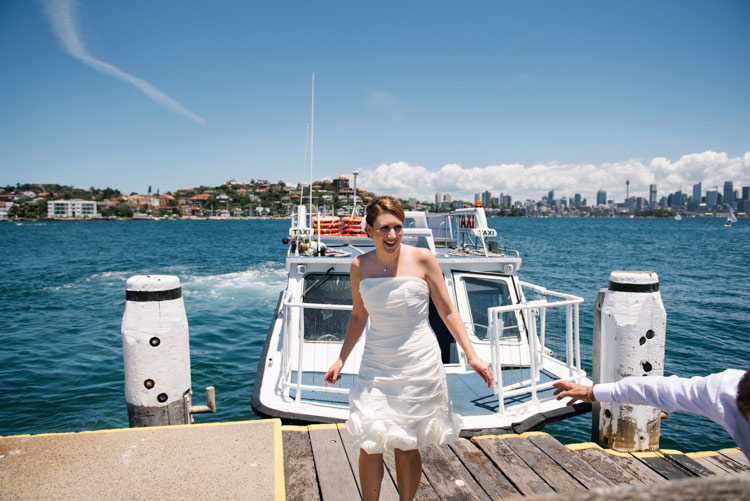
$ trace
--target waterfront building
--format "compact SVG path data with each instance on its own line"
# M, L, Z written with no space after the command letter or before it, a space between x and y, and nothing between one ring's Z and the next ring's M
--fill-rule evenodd
M88 201L77 199L72 200L55 200L47 202L47 209L48 217L56 219L81 218L98 218L101 216L97 211L97 205L95 201Z
M10 209L14 204L13 202L9 201L4 201L0 202L0 220L3 220L8 218L8 213Z
M492 197L490 191L486 191L482 193L481 198L482 206L485 207L491 207L492 203L491 202Z
M718 198L719 194L718 192L718 188L712 190L707 190L705 197L706 204L709 209L712 209L718 205Z
M733 181L727 181L724 183L723 198L723 203L731 205L735 202L734 196Z
M606 191L602 190L598 190L597 193L597 206L604 206L607 204L607 200Z
M702 184L703 183L699 182L693 185L693 201L697 204L695 205L700 204L702 196Z
M582 199L580 194L578 193L577 192L574 196L574 207L578 208L581 207L581 201Z
M655 208L657 204L657 185L652 183L649 187L649 207L651 208Z
M744 186L742 189L742 200L746 202L746 201L750 200L750 186Z
M340 191L349 188L349 181L347 177L343 176L338 176L340 177L335 178L332 183L336 189Z
M509 195L504 195L502 198L502 204L503 208L511 208L512 202L511 196Z

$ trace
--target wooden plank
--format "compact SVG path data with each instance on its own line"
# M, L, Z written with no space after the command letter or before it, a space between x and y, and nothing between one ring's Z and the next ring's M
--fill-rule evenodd
M424 473L422 472L419 486L414 498L415 501L433 501L438 498L433 487L432 487ZM397 475L395 463L395 457L393 451L386 451L383 455L384 462L387 469L397 485Z
M644 464L668 480L674 480L684 478L689 478L694 476L682 468L658 454L653 452L633 452L632 455Z
M746 471L742 464L739 463L728 457L721 454L716 455L708 458L723 468L733 473L740 473Z
M738 448L731 448L727 449L723 449L717 452L743 465L746 471L750 471L750 462Z
M475 437L470 440L478 447L492 460L495 465L513 484L520 493L525 495L536 494L551 493L555 491L536 472L531 469L527 463L516 454L514 450L510 448L506 441L497 437L487 436Z
M675 501L736 500L748 499L750 495L750 473L727 477L693 477L651 486L645 492L643 486L626 485L603 489L598 489L581 493L576 496L576 501L623 501L644 500ZM532 496L523 501L556 501L560 497L544 496Z
M531 442L527 439L519 436L512 436L504 440L511 449L557 492L571 492L584 490L583 485L577 481L553 460Z
M528 439L538 448L546 454L566 471L571 476L588 489L592 489L598 487L608 487L614 485L614 483L591 467L589 464L579 457L557 440L547 434L535 432L527 435Z
M345 424L337 424L338 430L346 451L350 466L354 475L356 482L361 494L361 485L359 475L359 459L360 449L354 446L354 439L351 434L347 432ZM395 483L387 469L384 467L384 472L379 499L383 501L399 501L398 492Z
M579 457L593 468L611 481L613 485L629 484L638 485L643 485L642 481L620 462L616 461L613 457L594 444L576 444L567 446Z
M320 497L316 475L313 454L307 429L303 431L282 431L285 476L286 496L289 501L320 501Z
M361 499L360 494L343 445L339 434L336 425L309 425L309 433L321 495L325 501Z
M657 484L667 482L667 479L656 472L630 454L616 451L609 449L604 449L605 453L609 455L616 463L633 475L645 484Z
M425 475L440 499L473 499L489 501L489 498L449 447L433 445L420 450L422 458L422 468Z
M479 448L471 441L465 439L462 439L449 445L451 449L491 499L507 498L521 494L505 476Z
M688 470L692 475L704 477L714 475L713 471L705 467L693 459L681 452L674 450L664 449L660 451L663 456L669 460L674 462L682 468Z
M704 467L710 470L716 475L731 475L732 472L722 467L719 463L712 461L710 457L704 456L700 456L694 457L688 454L692 459L700 464Z

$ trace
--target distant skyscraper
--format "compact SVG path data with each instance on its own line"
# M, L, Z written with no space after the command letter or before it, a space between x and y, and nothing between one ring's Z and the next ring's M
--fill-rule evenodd
M602 206L606 205L607 202L606 197L606 191L600 189L597 193L597 206Z
M724 183L723 198L723 203L728 204L734 204L734 196L733 181L727 181Z
M441 201L442 203L441 193L439 192L438 191L435 195L435 206L436 208L440 207Z
M702 184L703 183L699 182L693 185L693 201L697 204L701 203L702 191Z
M578 193L577 192L574 196L574 206L577 208L581 207L581 195Z
M707 190L705 195L707 207L711 208L715 207L718 203L718 187L717 189L711 190Z
M447 193L443 196L443 201L446 202L451 202L452 200L451 194Z
M548 203L551 205L554 200L554 190L550 190L547 195Z
M743 201L747 201L750 200L750 186L746 186L742 188L742 197Z
M649 187L649 207L653 208L656 206L657 202L657 185L652 183Z
M683 195L681 191L676 192L672 194L671 193L669 201L670 208L674 210L678 210L682 209L683 205Z
M491 207L492 203L491 204L491 199L492 197L490 191L486 191L482 193L481 202L482 200L482 206L485 207Z

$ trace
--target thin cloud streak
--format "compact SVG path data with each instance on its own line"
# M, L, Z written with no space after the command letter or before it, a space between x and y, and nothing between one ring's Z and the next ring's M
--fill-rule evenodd
M165 108L189 118L202 125L206 125L206 120L185 108L176 101L159 90L147 81L124 72L113 65L95 58L89 53L80 37L77 23L76 14L78 3L74 0L43 0L45 14L60 42L64 50L72 56L96 70L124 81L134 86L158 104Z
M570 197L579 192L591 204L595 203L598 189L606 190L608 199L625 200L626 180L630 181L630 196L648 198L650 184L657 184L658 198L680 190L691 196L693 184L702 182L702 193L717 188L722 193L724 181L733 181L735 190L750 185L750 151L738 157L731 157L725 152L709 151L685 155L675 162L661 156L645 161L638 159L602 164L569 164L549 163L526 166L522 164L504 164L466 168L458 164L448 164L433 172L423 166L399 162L379 165L370 169L359 167L359 186L380 195L388 194L404 198L415 197L419 200L433 201L436 192L451 194L452 198L473 202L475 193L490 191L494 197L502 193L512 196L514 201L530 199L539 200L552 189L557 197Z

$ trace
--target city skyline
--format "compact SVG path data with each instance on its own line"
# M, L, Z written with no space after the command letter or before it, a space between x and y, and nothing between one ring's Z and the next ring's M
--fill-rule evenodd
M123 191L142 191L148 184L163 191L202 184L217 185L228 179L268 178L294 183L305 179L305 131L311 116L311 74L315 72L314 157L314 178L335 177L356 171L379 193L426 198L447 189L464 198L488 188L534 199L550 189L580 193L591 201L600 188L616 199L624 198L624 179L631 179L630 192L647 193L649 183L667 191L686 190L699 175L706 185L720 185L728 178L740 185L750 183L750 96L747 92L750 3L738 1L715 3L670 0L656 3L637 0L624 5L586 1L569 4L543 0L532 4L480 1L468 7L450 2L409 3L381 2L377 8L348 2L263 4L229 1L217 5L193 1L131 2L124 4L79 0L41 0L37 2L4 2L0 8L0 60L5 78L0 79L3 112L0 116L0 185L28 182L120 187Z

